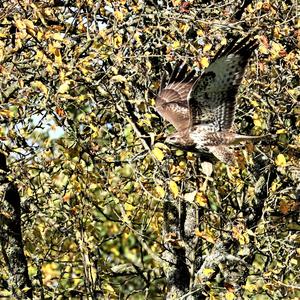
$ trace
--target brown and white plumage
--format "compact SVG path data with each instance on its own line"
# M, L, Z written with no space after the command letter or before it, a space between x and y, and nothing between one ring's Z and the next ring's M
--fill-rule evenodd
M200 151L204 150L212 153L219 159L227 163L234 163L234 156L232 151L228 146L239 142L258 138L259 137L245 136L236 134L233 129L233 125L236 107L236 95L240 84L248 61L252 53L257 46L257 42L247 37L239 41L235 38L225 47L223 47L219 50L209 66L199 77L195 77L195 71L187 72L187 66L184 64L175 68L170 77L168 84L160 90L159 94L156 101L156 108L162 117L168 121L176 128L176 132L172 135L166 138L166 142L184 148L187 146L196 148Z
M187 65L177 65L173 71L166 87L162 88L156 100L156 108L162 117L171 123L175 127L177 131L182 131L188 128L190 123L189 108L187 99L191 89L195 81L194 77L195 71L187 73Z

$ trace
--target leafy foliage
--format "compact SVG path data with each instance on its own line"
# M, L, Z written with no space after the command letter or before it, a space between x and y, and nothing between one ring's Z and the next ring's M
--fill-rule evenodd
M108 298L153 299L166 294L168 267L163 255L167 242L178 248L186 246L179 233L163 227L166 217L163 204L171 197L175 202L187 203L197 210L197 228L190 233L197 241L196 252L200 261L189 260L189 265L202 266L192 276L203 297L214 299L232 299L243 296L247 299L294 299L298 298L296 266L300 248L297 244L299 197L299 107L296 102L299 95L299 21L296 16L296 1L254 1L245 10L241 22L233 18L241 3L211 1L108 1L82 0L70 1L53 0L49 1L4 1L0 6L0 98L0 137L2 150L9 154L9 178L17 184L22 197L24 242L30 273L37 297L76 297L83 295ZM163 142L163 133L171 129L163 125L153 106L165 63L186 59L193 68L204 69L220 45L226 44L230 34L245 34L251 31L260 41L260 47L249 65L241 88L236 122L239 132L254 134L272 133L275 137L256 146L248 145L237 151L240 168L228 167L218 161L214 166L194 154L168 148ZM1 276L1 283L10 277L2 256L0 262L5 271ZM238 266L229 264L226 258L230 255L239 261ZM230 244L225 253L218 246L221 242ZM218 259L212 262L208 258L218 249ZM3 283L0 296L10 295Z

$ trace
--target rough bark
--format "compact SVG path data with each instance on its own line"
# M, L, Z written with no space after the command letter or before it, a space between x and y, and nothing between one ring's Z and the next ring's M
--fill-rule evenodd
M14 183L10 182L7 177L8 169L6 163L6 156L2 153L0 153L0 162L1 206L0 222L1 250L6 263L9 275L8 285L15 299L32 299L32 285L28 273L27 261L24 253L21 226L21 210L19 193Z

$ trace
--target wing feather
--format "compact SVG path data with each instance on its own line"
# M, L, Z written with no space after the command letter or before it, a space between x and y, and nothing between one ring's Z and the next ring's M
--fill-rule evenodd
M168 121L179 131L186 129L190 123L190 114L187 99L194 82L195 71L188 72L187 70L188 68L186 64L177 64L173 70L171 74L170 78L166 86L160 91L156 100L156 109L162 117Z
M212 62L197 81L195 83L188 97L190 112L190 127L201 124L207 124L216 131L230 130L233 124L236 106L236 95L248 61L253 51L257 46L256 40L249 40L249 36L237 43L236 37L229 43L227 47L222 47L217 53Z

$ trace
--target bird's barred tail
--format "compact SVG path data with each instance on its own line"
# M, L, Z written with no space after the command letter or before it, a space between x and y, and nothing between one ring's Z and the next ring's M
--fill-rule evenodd
M237 143L247 141L257 141L264 140L272 138L272 135L267 135L253 136L243 135L235 134L234 143Z

